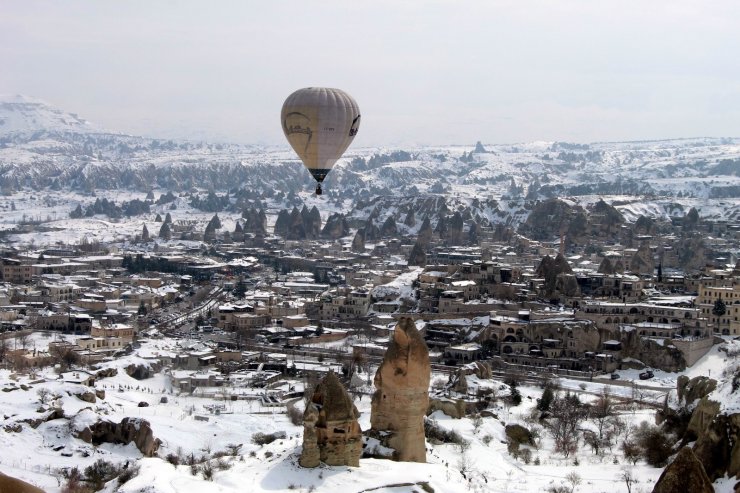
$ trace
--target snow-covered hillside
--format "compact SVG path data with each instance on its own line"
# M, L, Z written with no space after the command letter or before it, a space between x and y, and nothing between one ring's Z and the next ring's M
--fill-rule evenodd
M154 356L175 352L187 341L166 339L144 340L134 354L103 365L107 376L98 377L94 387L99 396L91 402L80 398L92 388L75 382L83 372L59 373L50 368L25 374L0 369L0 389L3 393L3 412L0 416L0 471L38 485L51 493L61 491L67 480L62 475L76 466L81 471L100 460L136 471L126 484L112 479L103 491L166 493L182 492L291 491L465 492L546 491L549 487L571 484L568 478L579 480L577 492L627 491L622 476L628 470L639 482L637 491L650 491L662 470L638 460L636 466L625 458L619 446L595 453L584 445L568 458L554 451L554 441L531 413L543 390L535 386L521 386L522 404L518 406L503 405L510 388L499 380L468 376L468 394L475 395L478 389L492 389L500 398L480 417L454 419L438 411L429 416L435 428L456 433L462 443L427 442L427 464L402 463L371 458L362 458L359 468L335 467L302 468L296 464L301 451L302 427L292 424L283 407L264 407L258 397L265 389L238 388L237 378L230 386L180 393L164 372L139 381L126 374L127 365L148 365ZM126 417L146 420L161 443L157 457L145 458L133 443L126 445L105 442L95 445L75 436L100 419L116 423ZM616 386L608 379L583 382L560 379L558 384L588 402L607 391L616 399L627 398L635 391L629 386ZM506 425L519 424L539 433L533 445L517 456L507 450ZM711 370L713 375L721 375L724 367L733 364L732 358L716 347L685 374L690 377ZM657 372L650 389L643 392L642 398L661 404L667 392L674 396L677 374ZM653 421L654 409L620 404L618 414L626 434L642 421ZM363 430L369 427L370 397L355 397ZM256 433L286 433L268 445L253 443ZM41 351L53 339L39 332L29 342ZM624 381L639 381L637 369L621 372ZM719 479L717 491L731 491L731 484ZM447 378L434 374L432 388ZM300 389L304 382L297 380L284 383ZM237 401L223 398L232 392L241 396ZM587 421L581 426L589 430L594 425ZM361 392L373 392L370 383Z
M603 199L616 207L630 223L642 215L660 220L683 215L694 206L704 218L733 221L740 218L740 138L702 138L655 141L576 144L557 142L431 146L412 149L350 148L326 179L322 198L313 195L314 181L289 148L182 142L101 132L84 120L42 102L18 95L0 100L0 189L10 201L18 202L40 191L44 197L63 193L71 197L68 205L56 202L55 221L89 197L110 195L112 190L141 194L152 191L158 194L229 194L229 206L217 212L241 214L245 206L265 209L271 223L280 209L316 205L325 221L331 213L342 212L355 229L371 218L378 227L391 217L401 235L416 234L427 217L435 228L440 214L449 216L459 211L468 231L470 223L516 227L525 222L538 201L556 197L585 208ZM151 218L135 217L134 230ZM30 208L23 211L28 216L47 216ZM6 214L2 222L11 224L16 215Z
M0 94L0 137L12 135L32 135L40 131L52 131L60 133L88 133L101 131L89 122L72 113L65 112L41 100L22 95L16 95Z

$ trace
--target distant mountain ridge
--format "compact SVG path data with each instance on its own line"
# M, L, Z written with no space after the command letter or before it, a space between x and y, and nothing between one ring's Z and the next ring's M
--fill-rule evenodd
M43 131L78 133L103 132L102 130L75 114L65 112L41 100L22 95L16 95L0 94L0 136L15 134L31 135Z

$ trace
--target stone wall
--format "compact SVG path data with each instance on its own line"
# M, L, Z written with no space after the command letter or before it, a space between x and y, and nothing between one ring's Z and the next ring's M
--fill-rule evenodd
M691 366L708 352L712 347L714 343L714 339L710 337L702 339L685 341L683 340L671 340L671 344L680 350L684 357L687 366Z

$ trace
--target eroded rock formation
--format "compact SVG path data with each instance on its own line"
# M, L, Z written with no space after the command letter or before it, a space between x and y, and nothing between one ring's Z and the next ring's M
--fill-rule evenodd
M394 459L401 461L426 462L424 427L424 417L429 406L428 390L431 372L428 349L424 340L418 331L412 319L404 317L399 320L392 339L374 379L376 390L372 398L371 413L371 428L384 437L385 445L395 450Z
M16 478L0 473L0 492L17 493L45 493L42 489Z
M667 466L659 478L653 490L653 493L672 493L684 491L694 493L713 493L714 489L701 463L697 458L689 447L683 447L678 453L672 463Z
M740 476L740 443L737 439L740 434L740 414L723 409L723 403L732 403L737 398L740 377L734 377L721 382L702 376L691 379L681 376L678 380L677 385L679 410L673 413L678 413L682 410L692 410L682 441L684 445L693 443L692 456L703 466L703 470L710 481L726 476ZM695 491L691 489L681 489L681 491ZM670 413L664 412L670 418Z
M79 430L76 434L76 436L86 442L96 445L103 443L126 444L133 442L144 456L149 457L155 456L161 442L159 439L154 438L152 430L148 421L142 419L125 417L120 423L115 423L108 421L99 421L92 425Z
M358 467L362 448L362 432L358 423L359 413L354 405L350 396L335 374L331 371L316 387L304 413L304 426L303 449L299 462L302 467L316 467L322 462L332 466L343 465Z
M344 216L339 213L334 213L327 219L326 223L321 232L321 238L338 239L348 235L349 233L349 226Z

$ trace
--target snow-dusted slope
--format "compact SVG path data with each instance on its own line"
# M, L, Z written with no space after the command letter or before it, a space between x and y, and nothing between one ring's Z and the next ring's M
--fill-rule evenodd
M398 226L405 232L415 232L427 212L440 213L439 198L446 203L446 215L467 208L474 219L515 225L525 220L535 201L555 197L573 197L582 203L592 203L600 197L621 202L618 206L630 221L643 214L664 218L698 205L701 215L729 219L740 216L740 141L728 138L697 138L656 141L579 144L552 142L473 146L434 146L407 149L353 148L339 161L325 183L324 209L330 206L362 221L373 213L381 221L392 215L398 224L412 211L418 216L416 226ZM154 190L180 192L192 190L243 191L268 201L268 207L290 207L297 204L268 200L275 195L298 194L305 203L314 187L313 180L287 145L273 148L164 140L101 132L83 119L39 101L21 96L0 98L0 186L5 193L31 188L85 191L113 189Z
M46 131L78 133L100 132L100 130L87 121L80 118L75 114L65 112L41 100L36 99L21 95L14 95L0 94L0 136L6 136L12 134L26 134L30 135L40 131Z

